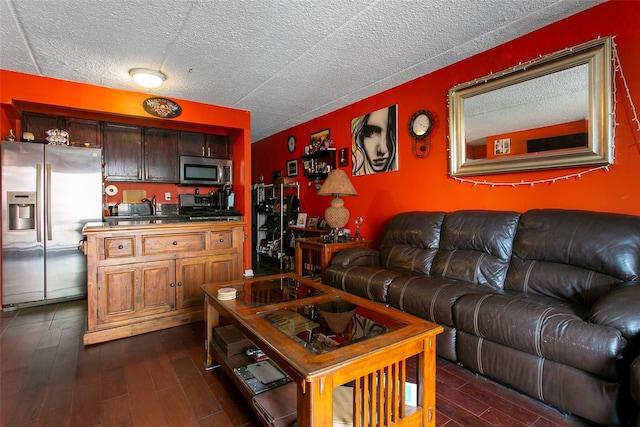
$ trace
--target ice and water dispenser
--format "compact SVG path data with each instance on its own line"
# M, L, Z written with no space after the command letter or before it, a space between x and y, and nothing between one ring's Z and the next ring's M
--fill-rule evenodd
M8 230L31 230L35 229L36 196L36 192L7 192L8 220Z

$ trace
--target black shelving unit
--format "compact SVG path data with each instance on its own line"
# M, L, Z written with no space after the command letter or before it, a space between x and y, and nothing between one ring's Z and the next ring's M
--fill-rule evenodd
M317 178L324 179L326 178L330 171L334 169L336 164L336 148L329 148L312 153L307 155L303 155L301 158L305 176L310 180L313 180Z

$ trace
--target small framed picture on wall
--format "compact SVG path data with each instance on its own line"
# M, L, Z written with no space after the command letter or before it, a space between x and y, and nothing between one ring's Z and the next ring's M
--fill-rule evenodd
M343 148L339 150L338 164L340 167L344 167L349 165L349 159L348 161L349 153L349 149L347 148Z
M328 148L331 143L330 136L330 129L324 129L324 130L316 132L310 135L310 142L311 152L316 152L322 149Z
M288 177L297 176L298 174L298 161L297 159L293 159L286 162L287 175Z

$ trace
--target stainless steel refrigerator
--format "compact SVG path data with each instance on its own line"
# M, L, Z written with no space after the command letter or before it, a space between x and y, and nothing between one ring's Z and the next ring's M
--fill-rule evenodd
M102 216L102 158L101 149L49 145L4 141L1 145L2 241L2 303L5 307L25 303L86 296L86 256L77 248L82 238L81 231L84 224L90 221L100 221Z

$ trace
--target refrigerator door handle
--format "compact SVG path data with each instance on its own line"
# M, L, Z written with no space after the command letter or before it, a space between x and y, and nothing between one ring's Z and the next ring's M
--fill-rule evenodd
M42 232L42 222L43 218L40 218L41 214L37 205L41 203L42 189L42 164L37 162L36 167L36 195L37 199L36 204L35 223L36 231L36 238L38 243L41 243L43 241Z
M52 219L51 190L52 164L47 162L46 167L46 197L47 197L45 209L46 209L47 227L47 240L53 240L52 233Z

